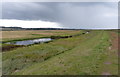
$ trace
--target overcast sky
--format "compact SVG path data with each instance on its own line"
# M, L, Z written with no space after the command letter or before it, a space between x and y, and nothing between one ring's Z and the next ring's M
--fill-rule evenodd
M15 26L26 27L41 28L39 27L45 28L49 27L54 28L67 28L86 29L90 28L94 29L99 28L118 28L118 3L116 2L4 2L6 3L2 3L2 19L0 19L0 21L3 23L0 23L0 26Z

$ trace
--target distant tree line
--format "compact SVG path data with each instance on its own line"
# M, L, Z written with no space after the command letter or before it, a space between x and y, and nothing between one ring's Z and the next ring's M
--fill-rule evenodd
M16 27L8 27L0 26L0 29L1 27L3 31L6 30L81 30L79 29L71 29L59 28L28 28Z

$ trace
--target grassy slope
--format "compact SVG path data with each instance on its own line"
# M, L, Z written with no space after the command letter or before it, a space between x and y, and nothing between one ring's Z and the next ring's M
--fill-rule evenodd
M36 45L26 48L19 48L16 50L9 52L3 54L3 59L4 67L3 73L6 74L23 74L27 75L34 74L44 75L53 74L59 74L63 75L78 74L82 75L91 74L100 74L108 72L111 74L117 74L117 65L118 67L117 60L117 55L111 56L111 54L117 51L108 50L108 47L111 45L109 41L109 36L107 32L99 31L94 31L90 33L72 38L56 40L56 41L46 44ZM109 58L112 63L108 65L104 63L107 61L109 61ZM17 70L15 70L16 68L17 66ZM49 58L50 57L52 58Z

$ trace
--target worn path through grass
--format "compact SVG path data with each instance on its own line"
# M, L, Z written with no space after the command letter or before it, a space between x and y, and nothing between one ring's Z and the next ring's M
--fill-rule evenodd
M109 41L109 37L108 32L104 31L100 31L100 32L95 35L95 33L92 38L90 37L86 37L86 40L82 42L81 42L74 48L63 53L59 55L57 55L41 63L38 63L31 66L20 71L12 73L12 74L23 75L100 75L105 74L107 73L103 71L106 71L113 75L117 75L118 73L118 62L117 64L118 57L116 56L111 56L111 57L109 56L113 54L112 53L108 51L108 47L111 45ZM114 63L107 65L104 63L107 61L110 60ZM112 52L116 52L118 51L114 51Z

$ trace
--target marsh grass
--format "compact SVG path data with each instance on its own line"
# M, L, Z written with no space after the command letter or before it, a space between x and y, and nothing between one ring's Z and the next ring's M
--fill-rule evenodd
M67 51L72 49L73 48L80 43L79 42L79 41L83 41L85 39L82 39L82 36L79 36L79 38L77 37L72 38L60 39L56 40L53 42L41 44L33 45L26 47L18 48L15 50L7 52L8 53L3 53L3 63L4 67L3 65L4 70L2 71L4 71L3 74L9 74L13 72L17 69L18 70L22 70L20 69L26 68L31 65L35 63L39 62L39 63L44 61L52 57L53 56L55 56L63 53ZM13 65L15 66L12 66Z
M113 51L107 49L111 44L109 41L110 38L108 34L110 33L106 31L91 31L91 32L87 34L83 34L79 36L69 38L53 40L55 41L47 43L32 45L27 47L17 48L16 50L12 50L3 54L3 74L7 74L7 75L11 74L15 75L101 75L104 70L107 71L108 69L110 73L114 75L114 74L116 75L118 71L117 68L118 65L117 60L117 56L113 55L111 55ZM110 58L110 61L115 62L107 67L109 65L105 65L104 62L109 61ZM117 52L116 50L115 52Z
M63 36L67 36L73 34L73 35L77 33L81 33L83 31L75 30L77 31L71 30L25 30L21 31L2 31L2 42L14 41L23 40L33 39L38 38L39 38L43 37L41 38L45 37L56 36L60 36L58 35Z

